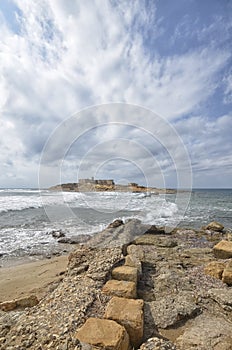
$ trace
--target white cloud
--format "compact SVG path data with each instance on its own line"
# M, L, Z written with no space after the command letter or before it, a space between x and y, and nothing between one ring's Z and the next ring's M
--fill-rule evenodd
M170 120L195 112L214 92L217 86L217 75L227 62L231 54L226 50L217 50L212 45L191 49L179 55L160 56L157 48L152 48L152 56L144 45L144 37L148 35L149 29L155 27L155 35L159 36L160 29L155 6L147 12L144 1L135 1L129 5L124 1L113 2L109 1L96 1L74 2L62 0L54 1L42 0L38 2L14 0L20 11L18 18L20 31L15 33L2 20L0 26L1 34L0 49L0 105L2 124L3 148L7 150L7 145L17 142L20 146L16 157L13 146L12 152L2 152L3 165L7 158L27 160L28 168L33 167L47 138L57 125L76 111L93 104L98 104L121 101L144 106L153 110ZM85 153L91 145L103 140L107 141L125 135L128 131L113 127L105 129L105 134L100 129L81 145ZM58 148L63 147L68 140L61 141L62 134L54 148L54 158ZM184 127L190 132L189 125L194 122L182 122ZM226 94L230 92L230 81L228 77ZM7 120L15 127L11 130L6 125ZM12 166L11 171L17 176L18 170ZM133 138L137 132L131 130L129 134ZM174 140L170 137L169 144L174 146ZM137 134L138 139L141 143L141 135ZM152 151L159 151L157 145ZM100 114L99 120L105 120Z

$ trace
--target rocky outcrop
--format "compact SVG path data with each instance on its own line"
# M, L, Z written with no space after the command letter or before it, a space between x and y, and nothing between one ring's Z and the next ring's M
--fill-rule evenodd
M115 228L107 228L101 232L95 235L88 241L88 245L95 247L122 247L122 245L127 244L131 242L144 233L149 229L150 225L146 225L142 224L140 220L132 219L127 221L124 225L121 225Z
M177 294L173 296L173 295L168 296L164 298L159 298L155 301L149 302L148 301L147 306L156 326L160 328L166 328L172 326L176 326L181 321L185 321L188 319L194 317L201 312L200 307L196 303L195 297L188 292L181 291Z
M232 333L232 288L217 277L221 276L221 267L225 265L222 275L231 268L231 260L219 260L215 257L213 247L221 237L221 233L215 233L212 241L212 232L183 229L179 228L168 233L164 231L157 233L157 229L153 229L154 234L150 233L143 234L149 229L138 221L133 220L128 223L108 229L93 237L98 244L94 246L80 244L69 256L67 270L58 286L37 305L29 309L9 312L7 317L12 317L12 322L6 322L5 317L0 325L1 336L0 349L13 349L17 350L30 348L79 350L96 349L128 349L133 343L142 350L227 350L231 349ZM126 243L123 247L124 256L123 258L121 240ZM106 321L113 322L109 328ZM136 281L138 299L136 299ZM106 247L110 243L112 247ZM112 342L108 343L109 338Z
M196 350L230 350L232 342L232 331L231 322L227 321L225 318L211 314L204 314L199 316L193 321L192 325L185 330L184 334L179 337L176 342L177 348L179 350Z

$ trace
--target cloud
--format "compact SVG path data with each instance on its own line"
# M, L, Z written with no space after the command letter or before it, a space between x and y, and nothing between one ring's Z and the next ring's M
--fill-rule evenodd
M32 184L36 185L36 178L29 169L35 168L47 139L61 122L76 112L91 105L113 102L125 102L143 106L154 111L178 126L178 130L183 137L191 152L201 152L206 140L197 141L199 136L194 134L191 125L198 127L198 117L210 98L215 97L219 87L224 88L224 102L230 103L231 83L230 76L225 76L231 54L227 44L229 25L224 24L220 15L207 26L201 23L190 15L183 15L180 21L172 23L175 30L171 38L170 51L163 55L160 42L169 42L169 33L164 24L172 22L172 17L159 17L160 3L152 1L135 1L127 3L123 1L101 1L100 7L98 1L72 2L62 0L51 2L44 0L37 2L14 0L14 26L9 24L9 16L1 12L0 29L2 34L0 44L0 102L2 146L5 151L1 154L2 164L8 164L6 160L19 161L16 166L10 166L16 180L21 172L27 186L27 172ZM75 176L82 157L93 147L100 143L124 138L138 142L155 155L163 171L173 170L173 162L165 159L169 157L161 145L140 131L132 128L109 125L89 132L81 136L77 146L70 151L65 162L68 169L68 178ZM47 159L51 165L59 160L60 150L66 149L69 142L78 130L86 130L92 127L93 120L86 115L86 120L75 124L74 130L69 130L69 136L65 138L60 132ZM217 30L226 34L220 47L213 37ZM102 123L110 123L113 119L99 113L94 120ZM204 125L209 127L211 115L209 110L207 115L199 119ZM122 150L110 147L108 142L108 150L113 158ZM166 134L170 147L175 147L175 137ZM227 152L220 144L220 135L214 135L219 150ZM19 144L18 150L7 151L7 145ZM111 176L119 170L112 162ZM182 153L180 148L175 151L177 156L181 161ZM150 165L145 158L143 166L149 168ZM126 115L124 121L130 121L130 116ZM2 181L7 182L7 177L2 176ZM164 138L165 128L160 131ZM199 38L194 45L193 38ZM14 127L9 129L8 122ZM188 142L191 138L194 146ZM99 154L105 153L103 148ZM3 173L9 168L5 166ZM223 128L218 123L217 128Z

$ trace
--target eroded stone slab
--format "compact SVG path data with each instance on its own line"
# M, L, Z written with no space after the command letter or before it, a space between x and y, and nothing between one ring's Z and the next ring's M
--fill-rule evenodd
M108 304L106 308L105 314L105 318L113 320L125 327L129 335L131 344L132 346L137 347L140 345L143 337L143 328L144 322L143 311L143 307L144 303L143 300L137 299L138 300L115 297L113 297Z

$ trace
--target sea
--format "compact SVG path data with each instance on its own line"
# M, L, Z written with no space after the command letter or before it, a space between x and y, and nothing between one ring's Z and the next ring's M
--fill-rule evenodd
M102 230L115 219L127 220L132 218L136 218L147 224L166 226L178 226L197 229L214 220L222 223L227 229L232 230L232 189L195 189L191 191L181 191L176 194L165 194L114 192L91 192L87 193L69 192L56 192L47 190L29 189L0 189L0 263L15 258L45 256L55 251L59 248L58 240L51 235L52 231L63 231L66 237L70 237L85 234L93 234Z

